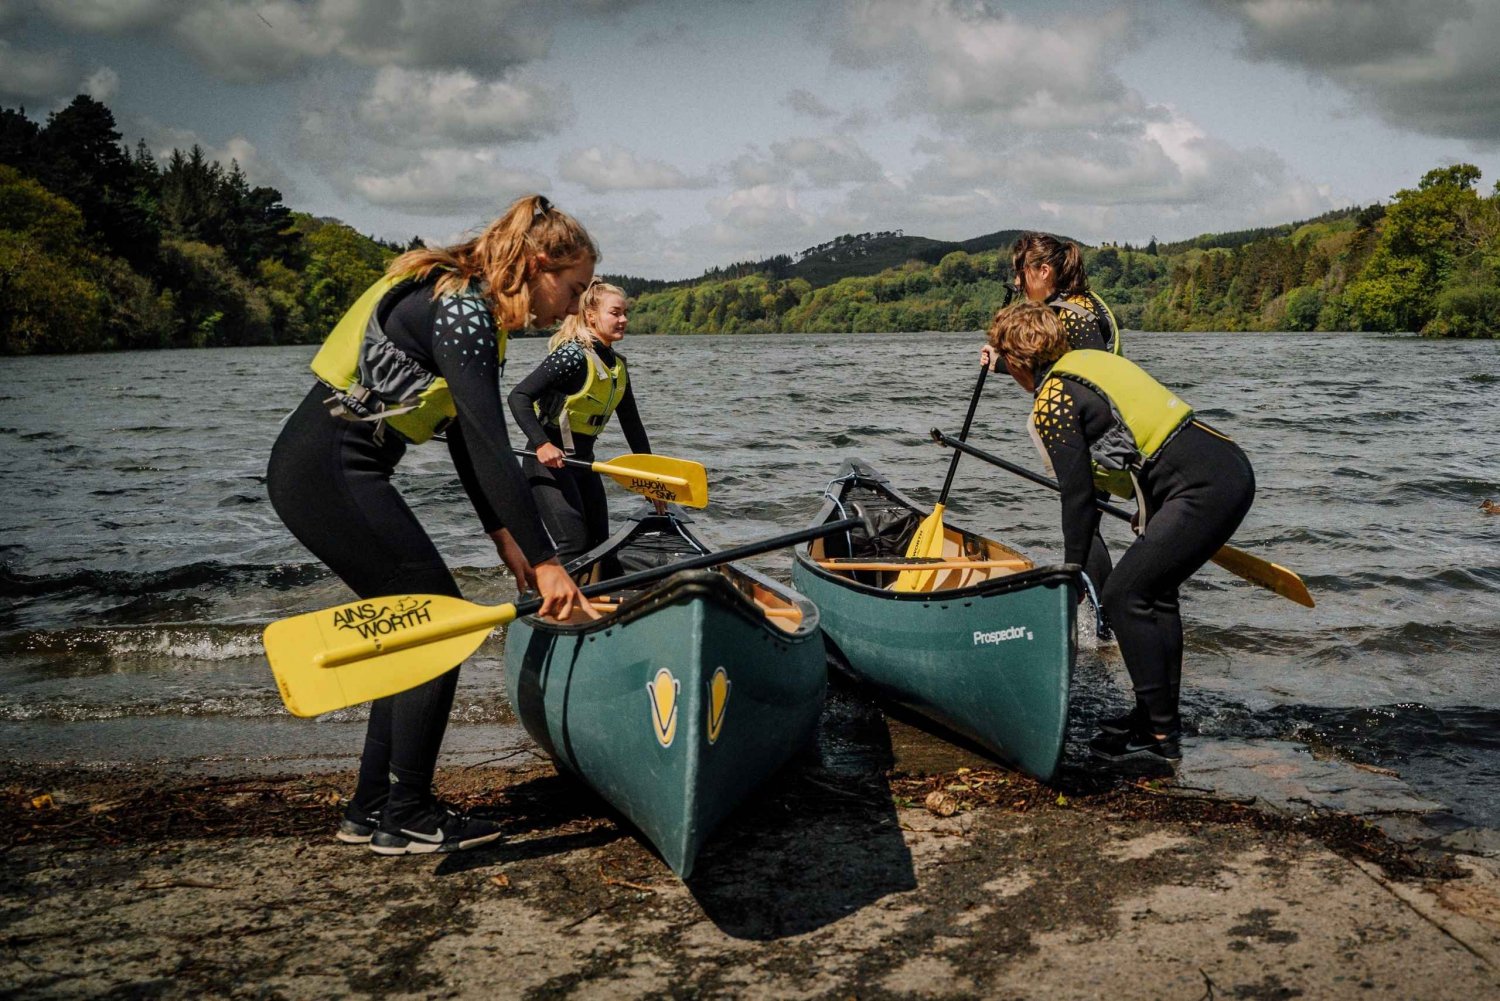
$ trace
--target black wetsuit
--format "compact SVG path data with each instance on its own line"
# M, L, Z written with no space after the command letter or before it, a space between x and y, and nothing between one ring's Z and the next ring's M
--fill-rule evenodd
M556 543L560 558L565 564L605 541L610 533L607 500L600 473L570 465L554 470L529 456L522 464L545 525ZM549 418L545 423L537 414L558 415L566 398L582 389L588 377L589 360L578 344L568 343L551 352L536 369L513 388L506 399L531 451L548 442L562 449L564 445L559 426ZM650 443L639 414L630 380L615 412L632 453L650 453ZM587 462L598 461L595 454L596 435L573 434L574 458ZM617 359L611 347L596 342L594 349L601 361L612 368Z
M1255 489L1254 473L1242 450L1231 440L1193 420L1170 439L1137 477L1145 496L1137 498L1145 513L1145 528L1115 566L1100 596L1117 639L1138 700L1158 732L1176 731L1183 645L1177 589L1228 540L1251 506ZM1108 403L1099 393L1069 376L1060 376L1064 389L1039 432L1062 489L1062 519L1066 562L1081 563L1086 559L1097 531L1099 518L1089 448L1114 423Z
M1070 350L1087 349L1114 351L1119 336L1109 312L1097 295L1091 292L1072 294L1055 293L1046 303L1054 310L1067 337ZM1112 559L1101 533L1095 530L1085 559L1080 562L1095 588L1102 592L1112 571ZM1069 295L1082 295L1089 300L1087 307L1094 315L1093 321L1059 302ZM1109 496L1101 492L1098 496L1101 501Z
M271 453L267 485L273 506L294 536L362 598L408 593L432 593L459 597L459 589L431 540L390 479L408 444L388 426L379 436L374 424L333 417L323 401L332 391L316 382L286 423ZM432 281L396 287L380 305L377 315L389 340L423 367L446 378L458 415L448 430L448 446L462 481L487 531L506 527L533 566L555 555L508 440L500 395L496 329L487 308L476 322L473 311L459 311L450 297L432 300ZM372 703L353 806L370 813L384 809L387 820L397 824L430 806L433 773L452 704L458 668L421 686Z

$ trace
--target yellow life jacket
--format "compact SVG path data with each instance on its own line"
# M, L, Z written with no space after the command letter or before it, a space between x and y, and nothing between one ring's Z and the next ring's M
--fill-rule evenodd
M1085 330L1096 330L1109 351L1117 355L1122 354L1121 338L1117 323L1106 303L1098 296L1091 292L1080 292L1067 295L1055 295L1045 303L1054 310L1069 338L1070 345L1076 350L1081 349L1075 332L1080 326Z
M1032 420L1033 430L1043 433L1052 411L1060 405L1064 389L1058 377L1066 375L1092 389L1107 401L1116 420L1113 427L1090 445L1096 485L1114 495L1128 498L1136 493L1133 477L1194 417L1192 408L1135 364L1110 352L1087 349L1065 353L1052 367L1036 391Z
M572 450L573 435L597 436L624 397L628 384L627 364L623 355L615 353L615 364L607 366L593 348L577 345L588 361L584 385L565 399L557 412L550 415L541 414L538 403L539 417L560 428L566 448Z
M412 277L387 275L378 280L347 310L310 363L317 377L335 392L326 401L332 414L352 421L376 421L378 438L387 424L412 444L423 444L443 429L457 413L446 381L403 352L385 336L378 319L379 306L390 293ZM479 295L468 293L450 297L449 308L481 322L490 311L488 303ZM501 329L496 336L498 358L503 367L509 334Z

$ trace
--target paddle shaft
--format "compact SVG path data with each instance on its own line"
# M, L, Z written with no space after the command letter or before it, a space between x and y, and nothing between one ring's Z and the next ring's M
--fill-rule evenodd
M539 611L544 603L540 597L524 601L493 606L474 605L467 614L450 617L441 622L426 623L388 638L370 640L314 655L315 666L330 668L367 658L375 654L387 654L493 627ZM716 566L805 542L862 525L861 518L846 518L764 540L690 558L661 567L651 568L583 587L579 590L585 598L659 581L679 572Z
M1306 607L1315 607L1315 603L1302 580L1295 572L1226 544L1211 557L1212 561L1232 573ZM930 433L933 441L973 455L978 458L1059 493L1061 489L1057 482L986 451L950 437L935 427ZM1101 511L1128 521L1134 516L1128 510L1096 499L1095 503Z
M982 392L988 371L988 366L981 366L979 375L974 387L967 413L958 440L962 442L966 441ZM937 502L937 508L945 507L956 473L958 462L962 453L956 450L950 464L944 484Z
M603 473L655 480L671 486L682 487L688 484L687 479L666 474L653 473L624 466L618 466L608 462L590 462L565 456L562 461L566 465L589 469ZM516 454L535 457L536 453L530 450L515 450Z

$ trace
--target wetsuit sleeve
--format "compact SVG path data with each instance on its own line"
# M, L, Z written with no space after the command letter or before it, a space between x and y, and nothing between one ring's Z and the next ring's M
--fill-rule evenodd
M1101 514L1095 503L1095 490L1089 446L1088 427L1098 421L1088 419L1096 407L1102 407L1108 419L1108 407L1098 395L1086 387L1054 376L1046 379L1037 393L1032 415L1032 425L1051 462L1061 488L1062 520L1065 562L1085 566Z
M455 420L446 429L447 442L457 475L487 535L505 526L504 522L489 504L486 499L463 436L461 423Z
M442 297L435 303L431 355L438 373L446 379L457 413L461 440L469 458L478 492L491 513L508 529L528 561L535 565L552 557L557 553L540 519L528 485L509 441L499 387L497 333L492 315L478 301L467 297ZM502 526L485 525L488 531Z
M534 450L549 440L537 414L535 403L553 395L568 396L582 388L587 378L587 360L581 351L564 346L548 355L537 367L509 392L507 401L512 414L525 437L529 448Z
M634 383L627 382L625 392L615 412L630 449L634 453L651 453L649 438L640 417L634 394Z

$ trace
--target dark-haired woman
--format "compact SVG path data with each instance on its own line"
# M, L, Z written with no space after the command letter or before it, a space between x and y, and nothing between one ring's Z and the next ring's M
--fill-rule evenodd
M274 508L294 535L363 599L411 592L460 596L455 580L414 513L390 480L408 446L425 443L442 430L464 489L518 585L536 588L544 599L542 613L566 617L576 605L588 606L556 557L508 440L498 382L509 332L533 323L547 326L576 311L580 293L588 286L599 253L585 229L539 195L517 200L476 238L454 247L415 249L397 258L339 322L311 363L317 380L288 420L271 453L267 485ZM495 822L465 814L438 801L431 787L459 673L456 668L421 686L372 703L357 782L336 837L386 855L454 851L493 841L501 834Z
M1044 233L1028 232L1018 238L1012 249L1012 262L1017 289L1029 301L1043 303L1054 311L1071 349L1095 349L1121 354L1120 334L1112 313L1102 299L1089 289L1080 250L1077 244ZM1101 534L1096 531L1082 563L1096 590L1102 592L1112 571L1111 556ZM1107 630L1101 630L1101 640L1108 636Z
M1179 701L1183 648L1178 588L1230 538L1252 505L1256 485L1250 464L1236 443L1195 418L1192 408L1127 359L1096 349L1073 350L1052 309L1030 301L999 311L989 331L990 352L1034 399L1030 426L1050 458L1061 489L1065 560L1081 563L1098 527L1097 488L1121 496L1135 496L1139 505L1139 535L1123 555L1100 594L1134 687L1136 706L1126 715L1100 723L1103 732L1089 744L1093 754L1111 762L1144 761L1172 763L1180 759Z

